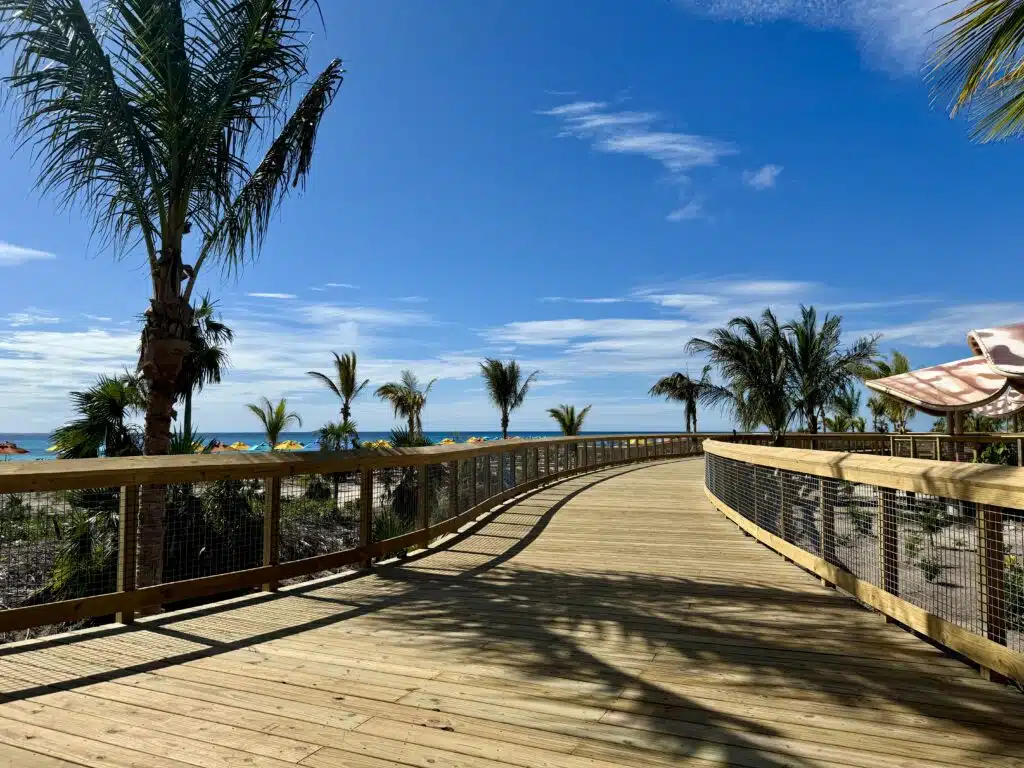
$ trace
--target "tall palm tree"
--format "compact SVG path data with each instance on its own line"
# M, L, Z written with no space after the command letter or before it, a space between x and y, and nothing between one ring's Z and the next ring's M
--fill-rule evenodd
M369 382L369 378L357 383L357 357L354 351L340 356L335 352L331 352L334 358L336 379L316 371L310 371L306 374L322 382L333 394L341 400L340 415L342 424L349 422L351 418L351 404Z
M803 418L810 433L818 433L818 416L823 413L831 399L851 381L866 372L877 354L877 337L862 337L845 349L841 343L841 317L826 314L819 326L816 308L801 306L799 318L784 325L780 336L789 365L790 386L795 407Z
M95 384L87 390L70 392L71 398L77 417L54 431L50 437L60 458L92 458L101 455L112 457L142 454L142 437L140 431L130 420L139 414L146 404L141 380L129 374L114 377L100 376Z
M337 452L347 450L353 447L357 447L359 437L355 422L351 421L346 421L341 423L329 422L314 433L316 439L322 451Z
M710 386L710 365L706 365L703 369L700 379L696 380L692 379L686 374L676 372L660 379L650 388L649 395L653 397L663 397L667 400L682 403L684 408L685 431L690 432L697 432L697 415L698 403L701 399L705 390Z
M574 436L579 435L585 420L592 406L588 405L577 413L574 406L562 404L557 408L548 409L547 413L556 421L563 435L570 436Z
M377 388L375 395L382 400L391 403L395 416L406 419L408 424L408 431L410 435L422 435L422 412L426 404L427 397L437 379L431 380L425 387L421 388L418 378L409 370L403 370L399 382L389 382Z
M507 439L510 413L522 405L530 387L541 371L535 371L524 379L518 362L512 359L506 363L492 358L487 358L480 365L482 378L484 379L485 387L492 402L501 412L501 429L503 439Z
M909 421L916 413L915 409L899 399L887 394L880 394L879 397L884 407L886 415L890 421L894 432L903 434L907 432L907 425ZM884 359L875 360L873 364L864 374L863 378L867 380L874 380L910 372L911 368L908 358L894 349L891 353L891 362Z
M1024 42L1024 0L974 0L943 23L945 33L936 48L932 60L932 77L936 96L951 97L950 112L954 116L964 110L972 122L974 137L983 142L1006 139L1020 134L1024 125L1024 58L1022 54Z
M259 404L247 404L247 408L259 419L263 426L267 442L272 451L278 443L280 435L291 423L302 426L302 420L296 412L287 412L287 401L283 398L275 405L265 396Z
M790 361L784 349L783 332L774 314L767 308L760 318L738 317L731 320L726 327L711 330L709 339L693 338L685 345L688 354L705 354L719 371L725 385L710 385L703 391L703 401L708 405L725 407L743 429L751 430L763 425L770 431L776 445L782 444L794 411L790 396Z
M827 429L834 432L865 432L866 423L863 417L859 415L862 395L851 382L847 382L833 397L830 403L831 417L825 417L824 422Z
M867 406L871 414L873 431L877 433L886 433L889 429L889 425L886 404L881 395L872 395L867 402Z
M193 308L192 319L188 332L189 350L186 354L178 379L178 391L184 402L182 436L189 440L193 435L192 412L193 395L200 392L206 384L219 383L229 361L225 346L233 341L233 331L221 321L216 312L216 303L206 294L198 306Z
M66 206L79 205L117 256L141 250L151 283L140 371L147 384L144 435L145 454L167 454L180 372L189 348L188 333L192 323L191 295L206 263L235 272L259 254L274 212L290 190L303 184L310 171L319 126L341 83L343 71L340 59L330 61L288 112L296 86L311 79L307 63L310 37L302 22L313 0L109 0L99 3L76 0L3 0L0 4L0 46L13 70L2 82L10 99L21 107L15 131L20 143L33 147L40 187ZM146 485L141 491L140 528L148 533L139 545L138 587L158 584L162 571L167 494L162 486ZM185 264L186 235L195 260Z

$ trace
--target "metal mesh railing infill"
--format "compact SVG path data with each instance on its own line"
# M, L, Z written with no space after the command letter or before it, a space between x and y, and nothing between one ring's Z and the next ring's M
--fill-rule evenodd
M706 487L721 502L757 526L877 587L953 624L1019 652L1024 650L1024 511L780 470L707 453L706 459Z

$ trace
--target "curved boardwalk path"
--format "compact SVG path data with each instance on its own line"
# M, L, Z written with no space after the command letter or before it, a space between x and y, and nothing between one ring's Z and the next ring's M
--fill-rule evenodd
M283 768L290 766L366 768L405 765L421 768L611 768L615 766L997 766L1024 765L1024 697L976 678L973 672L845 599L743 535L705 502L700 459L607 470L537 492L501 512L477 532L443 549L365 578L337 580L279 596L249 597L199 611L0 650L0 766L110 766L140 768Z

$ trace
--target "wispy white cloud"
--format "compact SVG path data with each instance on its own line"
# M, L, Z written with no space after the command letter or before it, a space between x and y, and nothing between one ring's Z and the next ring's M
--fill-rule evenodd
M426 297L414 295L400 297L396 300L403 303L425 303L429 300Z
M783 167L775 164L768 164L755 171L748 171L744 172L743 177L744 183L754 189L760 191L776 187L776 182L779 176L783 172Z
M547 303L561 303L594 304L610 304L623 303L630 299L623 297L605 297L583 298L552 296L539 298L539 301Z
M25 310L20 312L14 312L3 316L3 321L7 323L10 327L24 327L42 325L52 325L61 323L61 318L60 318L47 311L30 307Z
M56 258L55 254L45 251L27 248L2 241L0 241L0 266L15 266L31 261L52 260Z
M676 0L679 5L707 16L751 23L788 20L816 27L844 30L854 36L864 56L874 66L898 73L918 73L940 32L935 29L944 21L966 6L968 0L958 0L945 4L940 0Z
M112 318L108 316L103 316L83 313L83 317L89 320L96 322L107 323L112 322Z
M916 347L930 348L945 346L962 346L964 358L969 355L965 340L968 330L1024 322L1024 302L991 302L947 306L924 317L901 323L880 324L866 328L858 333L881 333L883 344L898 343Z
M748 281L726 281L721 284L722 290L726 293L741 295L770 297L791 296L805 293L815 287L815 283L800 281L772 280L750 280Z
M302 308L301 313L307 321L314 323L361 323L370 325L391 327L425 325L434 322L430 315L422 312L409 310L393 310L384 308L364 306L346 306L327 304L312 304Z
M248 297L278 300L292 300L297 298L297 295L288 293L262 292L250 292L246 294Z
M607 102L590 101L576 101L545 110L541 114L556 118L562 127L560 135L590 141L595 150L607 153L638 155L660 163L672 176L682 177L693 168L716 166L724 156L735 154L736 150L726 142L700 135L662 130L656 127L661 118L656 112L615 111Z
M324 283L324 287L329 288L357 289L360 286L348 283L330 282Z
M672 222L677 222L700 219L704 216L702 203L698 201L691 201L672 211L666 216L666 220Z

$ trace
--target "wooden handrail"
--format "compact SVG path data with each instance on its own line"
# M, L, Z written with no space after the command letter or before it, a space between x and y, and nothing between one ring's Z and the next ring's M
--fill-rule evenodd
M455 532L511 498L538 487L582 473L626 463L699 454L703 435L669 434L591 435L380 451L366 450L340 454L318 453L152 457L43 462L0 467L0 493L51 493L70 489L120 487L119 558L115 591L74 599L0 610L0 633L115 614L126 624L132 621L136 611L168 603L255 588L273 591L280 581L353 565L367 566L375 559L428 544L439 537ZM136 584L135 544L146 532L135 525L140 502L139 486L213 482L239 479L264 480L263 564L258 567L149 586ZM359 473L359 543L355 547L282 563L280 559L281 478L302 475L331 475L346 472ZM503 479L494 487L489 469L481 499L474 479L467 510L462 508L458 486L451 482L448 489L449 518L433 525L427 512L428 466L445 466L449 477L457 483L459 462L471 461L475 469L481 456L525 454L521 472L517 472L510 488ZM415 468L417 477L417 512L414 530L386 540L372 542L374 469ZM499 467L499 477L504 478L504 462ZM546 456L541 473L540 455Z
M994 465L941 463L930 460L732 444L711 439L703 444L705 455L757 468L775 470L781 488L787 473L821 479L809 485L818 487L816 508L821 518L817 552L802 548L789 525L771 531L759 524L758 494L730 494L727 481L722 495L732 495L737 506L750 505L749 509L735 509L716 494L715 471L726 471L727 464L709 467L709 481L705 490L710 502L747 533L829 584L840 588L894 620L977 663L988 678L1006 677L1024 684L1024 653L1007 647L1008 561L1003 535L1007 509L1024 510L1024 468ZM919 493L973 504L976 533L977 577L971 579L961 599L972 600L980 621L977 625L963 626L929 611L915 596L901 597L899 552L900 545L895 492L905 492L903 504L912 505ZM874 534L878 537L877 574L869 577L845 567L836 552L835 509L840 481L876 487L878 500ZM780 497L780 517L791 511ZM755 487L758 472L752 471Z
M915 493L921 493L983 504L1024 509L1024 468L997 465L939 462L930 460L846 453L834 453L791 448L771 448L760 446L729 444L713 438L704 441L704 452L761 466Z

